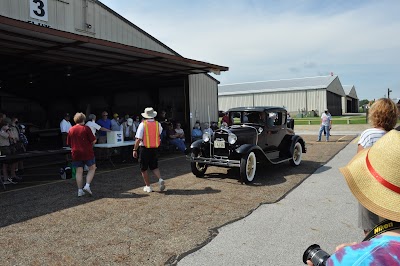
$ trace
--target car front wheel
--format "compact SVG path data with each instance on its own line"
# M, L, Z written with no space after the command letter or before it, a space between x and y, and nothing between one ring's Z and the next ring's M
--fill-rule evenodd
M197 177L203 177L207 169L208 166L209 165L196 162L191 162L191 169L193 174ZM197 152L190 155L193 157L201 157L201 152Z
M254 152L250 152L241 158L240 167L240 174L241 180L242 180L247 184L252 183L254 179L256 170L256 156Z
M291 158L290 162L292 166L296 166L300 165L302 158L302 147L300 143L299 142L295 142L297 143L295 144L292 156L292 160Z

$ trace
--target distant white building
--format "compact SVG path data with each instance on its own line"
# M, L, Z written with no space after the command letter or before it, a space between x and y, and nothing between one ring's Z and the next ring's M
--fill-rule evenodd
M322 76L301 78L281 80L277 80L253 82L224 85L218 85L218 102L219 110L228 110L229 108L243 106L284 106L292 116L299 114L310 114L314 111L318 117L326 108L333 115L342 115L343 111L342 102L342 98L348 99L337 74L336 75Z

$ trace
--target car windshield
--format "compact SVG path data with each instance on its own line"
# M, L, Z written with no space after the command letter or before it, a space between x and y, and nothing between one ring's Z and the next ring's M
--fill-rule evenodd
M241 124L245 123L256 124L264 124L265 122L265 113L263 112L255 112L247 111L249 112L242 111L239 111L235 112L231 112L231 116L233 119L233 124Z

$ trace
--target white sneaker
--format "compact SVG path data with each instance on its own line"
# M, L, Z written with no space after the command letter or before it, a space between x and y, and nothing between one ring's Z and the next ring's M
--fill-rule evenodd
M89 186L85 186L83 189L84 191L90 194L90 196L92 196L92 192Z
M9 184L16 184L19 182L14 181L12 177L10 177L6 180L8 180Z
M78 197L81 197L85 195L85 192L82 190L78 190Z
M165 183L163 179L160 178L158 182L159 183L160 191L164 191L165 187Z
M151 186L145 186L143 189L144 192L150 192L148 193L152 192L152 190Z

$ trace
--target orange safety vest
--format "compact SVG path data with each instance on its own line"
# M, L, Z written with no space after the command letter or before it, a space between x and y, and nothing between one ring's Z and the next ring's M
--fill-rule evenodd
M158 121L150 121L144 120L143 122L144 126L143 139L143 143L146 148L158 148L160 145L160 138L159 125Z

